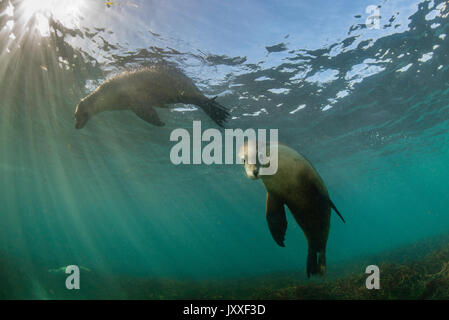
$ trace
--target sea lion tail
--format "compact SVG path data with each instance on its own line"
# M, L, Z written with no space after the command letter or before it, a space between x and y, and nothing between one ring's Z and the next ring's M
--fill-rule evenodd
M319 275L324 276L325 274L326 264L325 251L323 250L319 252L319 251L310 247L309 246L307 261L307 275L308 279L311 275Z
M211 99L206 99L202 100L196 104L209 116L209 117L221 127L224 127L224 123L225 124L228 117L230 115L226 108L215 101L217 97L215 97Z

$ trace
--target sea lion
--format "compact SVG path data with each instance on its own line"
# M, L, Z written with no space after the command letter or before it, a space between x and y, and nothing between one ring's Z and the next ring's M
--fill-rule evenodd
M144 68L133 71L124 72L106 81L86 97L80 101L76 108L75 115L75 128L80 129L84 127L90 118L99 113L104 111L121 110L131 110L142 119L156 126L163 126L164 124L160 119L155 111L154 107L159 107L164 108L171 104L180 103L193 104L199 107L220 126L223 126L229 114L225 108L215 101L216 97L211 99L205 97L192 81L179 70L172 67L158 66L159 67Z
M326 264L325 252L330 226L330 216L332 208L345 223L343 218L331 200L326 187L321 178L309 161L300 154L286 145L278 143L278 171L273 175L259 175L261 166L257 160L255 165L248 163L248 157L252 154L254 159L258 159L255 145L246 143L240 149L240 156L245 168L246 175L253 180L260 177L267 191L266 212L266 217L271 235L279 246L284 247L284 239L287 227L286 215L284 205L288 207L297 222L302 229L308 242L307 271L307 276L318 274L324 276Z

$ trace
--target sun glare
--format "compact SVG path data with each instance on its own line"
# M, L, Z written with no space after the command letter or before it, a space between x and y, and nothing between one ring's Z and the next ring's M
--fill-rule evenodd
M34 17L35 21L34 27L37 29L42 36L47 36L50 34L49 19L51 18L62 23L65 27L72 28L78 28L80 23L81 11L86 5L86 0L24 0L20 3L19 10L21 13L21 19L26 23Z

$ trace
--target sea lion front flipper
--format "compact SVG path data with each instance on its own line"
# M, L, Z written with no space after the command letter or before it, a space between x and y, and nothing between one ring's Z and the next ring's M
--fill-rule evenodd
M334 210L343 222L344 224L345 222L345 220L332 201L329 196L330 195L325 194L320 190L316 184L311 184L310 189L311 193L315 194L318 198L320 202L324 203L328 203L330 207Z
M284 239L287 227L286 212L285 214L284 203L280 199L272 194L267 193L266 216L270 232L273 238L280 247L285 247L284 243Z
M147 122L153 125L158 126L164 126L165 124L160 119L157 113L154 109L153 107L137 107L139 108L134 108L132 109L138 117Z
M329 197L329 201L332 208L337 214L341 219L343 222L344 224L345 222L345 220L338 210L334 204L330 199Z

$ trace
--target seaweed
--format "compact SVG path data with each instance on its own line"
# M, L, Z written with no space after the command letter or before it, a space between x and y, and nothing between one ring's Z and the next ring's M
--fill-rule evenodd
M172 299L283 299L325 300L334 299L338 300L437 299L449 299L449 236L442 236L422 241L391 251L365 257L347 262L329 266L329 273L324 279L314 278L307 280L302 271L265 274L251 277L228 279L224 278L196 280L153 277L133 276L112 273L106 274L94 269L83 273L80 290L67 290L64 285L66 274L52 272L35 262L31 263L25 259L13 258L0 255L0 299ZM366 279L365 267L374 262L380 267L380 289L367 290L365 283ZM33 266L33 273L28 272L29 266Z

